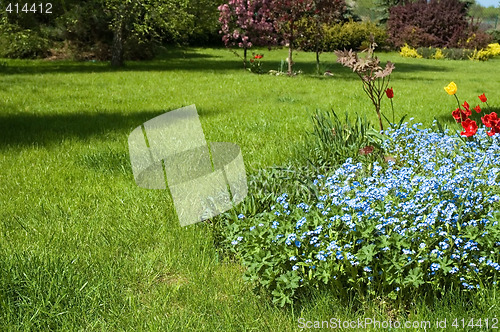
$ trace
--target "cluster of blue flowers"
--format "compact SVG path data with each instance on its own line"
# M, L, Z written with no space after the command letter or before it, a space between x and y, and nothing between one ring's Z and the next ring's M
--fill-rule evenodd
M286 194L281 195L272 209L272 219L269 224L269 250L282 250L289 254L283 264L283 273L289 270L304 276L310 269L332 271L330 277L336 279L342 276L335 271L356 271L359 280L369 283L387 278L389 273L399 273L401 277L398 282L391 282L393 290L425 283L436 284L444 280L454 280L466 289L480 288L479 283L496 280L500 272L500 243L498 239L500 228L496 217L500 188L500 135L489 137L483 129L479 129L473 141L466 141L455 135L419 128L420 124L411 125L405 124L398 129L385 131L388 138L384 143L383 149L397 161L389 161L387 165L354 163L350 158L332 174L318 176L313 182L320 194L316 202L292 204ZM245 246L252 246L254 227L240 233L233 244L243 245L239 250L245 250ZM404 278L410 273L417 275L422 282ZM332 267L342 265L341 269Z

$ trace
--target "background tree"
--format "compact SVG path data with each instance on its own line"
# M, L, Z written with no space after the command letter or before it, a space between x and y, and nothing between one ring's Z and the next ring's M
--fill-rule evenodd
M218 29L218 15L217 6L221 0L66 0L52 7L52 14L30 13L8 13L0 10L0 56L28 58L52 56L61 57L73 57L77 59L88 59L109 60L113 55L113 64L118 65L122 64L124 59L145 59L153 56L157 45L168 43L187 43L196 40L204 42L212 40Z
M276 30L281 38L282 42L287 45L289 50L288 54L288 75L293 75L293 51L296 40L304 31L306 25L300 24L301 20L308 20L314 13L314 0L274 0L272 13Z
M298 23L299 29L297 29L303 33L297 38L297 43L299 47L306 51L314 51L316 54L316 63L318 75L320 72L320 55L324 50L324 44L325 26L340 22L343 18L347 8L344 0L313 0L313 7L311 16L307 16Z
M375 19L381 23L386 23L389 18L390 14L390 9L396 6L402 6L409 3L416 1L414 0L373 0L377 14Z
M136 38L140 43L160 38L162 33L169 33L175 36L182 34L183 30L188 30L192 26L193 16L187 13L188 1L186 0L106 0L105 6L106 10L111 16L110 27L113 32L111 63L112 66L119 66L123 65L124 57L124 44L128 38Z
M220 28L218 7L225 1L223 0L189 0L189 4L187 9L189 14L194 18L192 30L190 34L182 41L192 44L202 44L200 45L215 44L220 45L220 37L219 32Z
M247 50L254 45L266 46L276 44L276 35L272 19L271 11L274 3L273 0L229 0L229 2L218 7L220 13L219 20L221 27L222 40L226 46L237 46L243 49L243 62L245 70L247 63Z
M378 13L376 9L376 6L375 1L377 0L356 0L358 1L353 1L352 6L352 10L361 20L366 21L370 21L374 22L378 20Z
M477 3L475 3L469 7L469 15L476 18L480 21L481 26L486 29L495 30L499 27L500 12L500 8L496 8L492 6L488 7L484 7Z

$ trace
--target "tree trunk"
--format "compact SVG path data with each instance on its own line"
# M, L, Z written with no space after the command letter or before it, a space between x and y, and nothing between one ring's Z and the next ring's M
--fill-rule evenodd
M320 75L321 75L320 70L320 53L319 49L316 49L316 60L317 74Z
M293 49L292 44L293 46L293 40L290 40L289 44L288 65L288 75L291 76L293 75L293 58L292 60Z
M112 50L111 66L115 67L119 67L123 66L124 62L124 51L123 46L124 42L124 38L123 34L124 26L123 16L118 13L118 18L115 24L113 33Z
M290 25L290 29L289 46L288 66L288 75L291 76L293 75L293 58L292 60L293 53L294 33L294 27L293 20Z
M247 47L244 47L244 55L243 60L244 68L246 71L247 67Z
M112 45L112 53L111 66L115 67L119 67L123 66L124 61L123 60L123 29L120 27L114 31L114 33Z

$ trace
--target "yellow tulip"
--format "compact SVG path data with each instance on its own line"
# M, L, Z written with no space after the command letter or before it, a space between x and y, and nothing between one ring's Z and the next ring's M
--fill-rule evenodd
M454 82L450 82L448 86L444 87L445 91L450 95L455 95L457 91L457 86Z

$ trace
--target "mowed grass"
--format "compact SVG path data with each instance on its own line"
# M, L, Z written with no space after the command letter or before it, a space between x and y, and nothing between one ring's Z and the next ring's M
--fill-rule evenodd
M136 186L130 166L127 142L128 134L143 122L167 111L196 103L207 141L235 142L241 147L248 174L264 167L285 163L295 158L296 148L311 127L309 119L316 108L364 114L375 123L375 114L355 74L337 64L332 54L322 54L323 68L334 73L333 78L315 75L314 54L297 53L294 66L305 74L293 78L251 74L242 70L242 61L225 49L170 49L156 61L128 62L125 69L113 70L105 63L91 63L2 60L0 72L0 327L2 331L57 330L114 331L127 330L288 331L297 330L299 317L309 321L334 318L354 320L372 317L381 320L430 320L435 328L435 319L454 318L492 318L500 314L495 292L468 303L457 293L430 302L418 299L406 312L394 311L396 305L377 299L362 306L340 302L323 293L316 293L293 308L278 309L242 280L242 267L219 257L209 224L203 223L180 228L168 191L145 190ZM458 84L458 97L474 106L480 101L476 97L485 92L492 107L500 105L499 58L486 62L401 59L396 53L380 53L381 62L389 60L397 64L391 83L395 93L394 104L397 120L405 113L428 126L435 117L452 125L450 113L456 106L455 99L444 92L443 87L453 80ZM276 70L287 55L287 50L259 50L264 56L264 68ZM382 112L391 117L390 104L385 100Z

